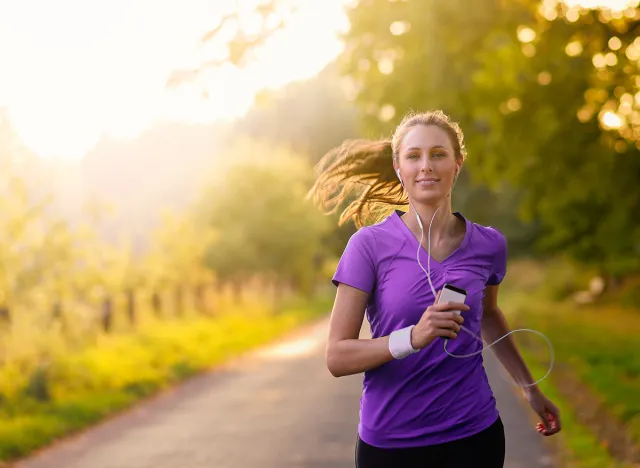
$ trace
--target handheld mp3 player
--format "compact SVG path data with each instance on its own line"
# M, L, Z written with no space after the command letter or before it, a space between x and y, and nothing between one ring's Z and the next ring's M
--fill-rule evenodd
M464 303L467 295L467 291L463 289L454 286L450 284L445 284L437 304L451 302ZM458 310L454 310L455 313L459 314L462 312Z
M467 295L467 291L463 289L454 286L450 284L445 284L443 287L442 292L438 301L438 304L442 303L453 302L460 303L464 303ZM452 310L453 313L461 314L461 310ZM450 339L447 337L443 337L447 340Z

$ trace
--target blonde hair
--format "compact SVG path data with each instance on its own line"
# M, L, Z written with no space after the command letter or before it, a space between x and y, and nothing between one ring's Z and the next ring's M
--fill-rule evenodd
M407 114L397 127L391 139L374 141L359 139L346 141L323 156L317 166L317 180L307 195L327 214L334 213L355 191L356 197L343 211L338 221L340 226L352 219L358 229L369 221L378 219L396 206L407 204L407 196L394 171L392 161L397 160L400 146L407 132L413 127L420 125L428 126L435 125L448 133L457 160L462 163L466 158L466 151L463 134L458 124L454 122L441 109L425 112Z

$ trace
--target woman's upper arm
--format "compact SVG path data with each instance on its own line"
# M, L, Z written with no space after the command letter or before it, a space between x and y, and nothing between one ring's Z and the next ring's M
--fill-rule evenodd
M347 339L358 339L364 318L367 302L370 294L362 290L340 282L338 286L333 308L331 313L329 334L328 338L329 344L338 342Z
M507 243L506 238L498 229L491 228L495 235L493 239L494 245L494 253L491 266L491 273L486 283L483 301L483 314L490 315L500 311L498 304L498 294L499 286L502 282L506 274L507 266Z
M483 302L483 316L490 315L495 312L499 310L498 305L498 295L499 285L487 285L485 288Z
M370 228L361 228L351 237L339 262L332 280L337 287L336 297L331 315L329 335L328 340L330 345L346 339L357 339L362 325L367 303L375 288L377 269L377 251L375 237Z

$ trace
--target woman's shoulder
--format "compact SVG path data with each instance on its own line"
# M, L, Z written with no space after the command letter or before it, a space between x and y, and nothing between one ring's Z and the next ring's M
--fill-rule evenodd
M403 238L393 224L392 216L390 215L379 221L371 224L360 227L350 238L349 243L366 248L377 254L384 251L388 248L398 244Z
M472 230L472 237L475 244L481 244L484 248L489 246L500 249L506 246L506 236L497 228L492 226L484 225L471 221L469 223Z

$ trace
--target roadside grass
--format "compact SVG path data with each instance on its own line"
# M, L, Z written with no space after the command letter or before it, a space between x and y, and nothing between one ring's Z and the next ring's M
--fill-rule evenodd
M619 301L611 300L599 304L579 305L569 299L561 300L558 293L548 289L551 282L557 288L563 281L556 281L553 277L544 279L544 267L532 262L523 262L512 267L511 277L501 292L501 306L508 318L512 328L530 328L544 333L551 341L555 350L556 367L551 374L540 386L560 407L565 429L559 434L563 466L586 468L633 466L621 454L621 450L612 446L622 431L634 446L640 445L640 355L640 310L619 305ZM544 340L532 334L518 333L514 337L536 379L542 377L548 368L549 352ZM608 426L616 426L617 433L612 431Z
M331 297L324 295L312 301L290 300L280 305L275 313L272 306L266 307L257 302L227 309L214 317L205 317L189 313L187 318L158 321L126 334L103 335L91 346L78 352L59 350L47 358L46 365L17 370L28 373L27 384L9 397L0 393L0 464L25 455L58 439L93 424L197 373L207 370L231 357L269 342L300 325L328 313L331 306ZM16 374L16 369L6 365L0 368L0 388L3 380L6 388Z

